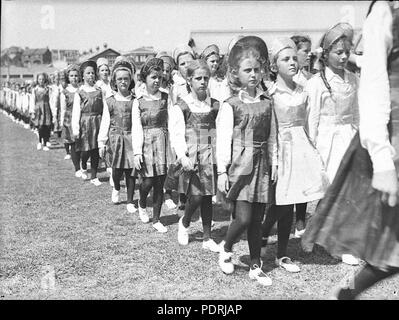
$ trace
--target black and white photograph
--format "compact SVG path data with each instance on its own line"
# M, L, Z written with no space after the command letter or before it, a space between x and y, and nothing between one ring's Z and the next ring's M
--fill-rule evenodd
M146 303L147 318L242 318L250 308L244 302L271 300L399 300L399 1L313 1L87 0L1 0L0 147L0 300L126 300Z

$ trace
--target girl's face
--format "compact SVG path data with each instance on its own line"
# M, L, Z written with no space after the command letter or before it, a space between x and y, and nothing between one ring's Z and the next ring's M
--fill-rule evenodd
M74 70L70 71L68 75L68 79L71 85L73 86L77 86L79 79L78 71L77 70Z
M44 84L45 80L44 75L39 75L37 81L39 86L44 86Z
M83 78L85 83L91 86L93 86L95 82L95 71L93 67L89 66L87 66L84 70L83 74Z
M341 39L331 47L330 51L328 53L327 65L334 71L340 71L344 70L345 67L349 58L351 45L349 41L345 39Z
M311 43L309 42L301 42L297 51L298 60L299 68L308 67L310 62Z
M286 48L279 52L276 61L277 70L278 74L282 76L284 78L291 78L296 75L296 74L298 70L298 59L297 54L295 50L291 48Z
M197 95L201 95L206 94L206 91L208 86L210 75L208 71L208 70L201 68L195 70L192 76L189 80L189 83L192 89Z
M102 65L101 67L100 65L99 72L99 76L101 80L106 81L108 80L109 74L110 73L109 68L107 65Z
M118 92L123 93L125 93L129 91L130 83L131 85L131 78L129 72L125 70L118 70L115 75L115 80L118 91Z
M256 88L260 82L261 78L261 67L260 63L256 58L252 57L248 57L241 61L238 71L237 75L242 87L251 90Z
M166 84L167 83L170 81L171 77L171 66L167 63L164 62L163 67L163 80Z
M220 59L218 55L214 54L209 57L208 57L206 61L209 68L210 68L211 73L212 77L216 72L219 64L219 59Z
M154 70L154 69L147 75L146 79L146 83L147 89L150 94L155 94L159 90L163 75L163 71L159 70Z
M182 76L182 77L186 79L187 75L187 69L189 62L193 61L193 56L192 58L191 54L185 54L178 57L178 67L179 71Z

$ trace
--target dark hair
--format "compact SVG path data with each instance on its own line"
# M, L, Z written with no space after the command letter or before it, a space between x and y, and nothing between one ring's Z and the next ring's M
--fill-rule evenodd
M121 70L117 70L113 72L112 72L110 81L110 85L112 90L117 91L116 78L116 73L119 71L125 71L129 72L125 69L119 69ZM131 91L135 88L135 84L134 77L132 73L129 73L130 77L130 86L129 84L128 90Z
M312 43L310 38L306 36L299 35L295 35L291 37L291 39L295 44L298 50L300 48L301 43Z
M78 68L74 68L67 70L64 72L65 78L65 80L66 84L70 84L69 77L69 73L72 71L76 71L78 75L78 83L81 82L81 76Z
M159 67L153 67L149 69L148 68L147 72L143 72L143 70L142 69L139 75L139 80L140 80L145 83L146 83L146 79L147 77L151 72L152 71L163 72L163 69Z

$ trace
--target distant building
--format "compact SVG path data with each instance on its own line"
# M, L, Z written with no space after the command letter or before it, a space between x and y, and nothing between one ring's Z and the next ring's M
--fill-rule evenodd
M111 68L117 56L121 55L120 54L119 52L110 48L107 48L103 50L103 51L92 54L80 56L79 59L79 61L80 63L87 60L97 61L97 59L101 57L107 59L109 63L109 65Z
M23 66L22 59L22 55L24 51L23 48L15 46L11 46L10 48L5 49L1 51L1 66L13 65L16 66Z
M52 56L52 61L65 61L67 65L70 64L74 64L78 63L79 59L79 50L74 50L66 49L68 50L60 49L53 49L51 50Z
M35 81L35 78L38 73L43 72L49 74L54 72L58 69L47 65L33 65L30 67L20 67L14 66L4 67L2 66L0 70L1 80L2 82L8 80L12 82L16 82L20 83L29 82Z
M134 61L134 62L139 69L149 57L155 57L157 53L156 52L153 47L141 47L134 50L128 52L123 55L129 57Z
M24 67L29 67L35 65L43 65L43 64L47 65L52 63L52 54L50 50L48 48L32 49L26 48L22 55L22 62Z

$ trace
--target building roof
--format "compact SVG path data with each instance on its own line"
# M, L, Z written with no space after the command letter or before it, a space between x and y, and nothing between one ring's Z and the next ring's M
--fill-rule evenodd
M96 61L99 57L103 57L107 55L112 54L117 56L121 55L119 52L111 48L107 48L102 51L82 56L79 58L79 62L82 62L87 60L91 60Z
M10 75L18 74L34 74L34 75L40 72L52 73L56 71L58 69L57 68L50 66L52 67L45 65L34 65L30 67L19 67L12 65L9 67L9 71ZM8 73L8 68L6 67L1 67L0 71L1 75L7 75Z
M145 47L145 46L133 50L126 53L125 54L125 55L138 54L156 54L156 52L153 47Z
M37 49L26 49L23 54L23 56L30 55L41 55L45 53L50 50L47 48L39 48Z

